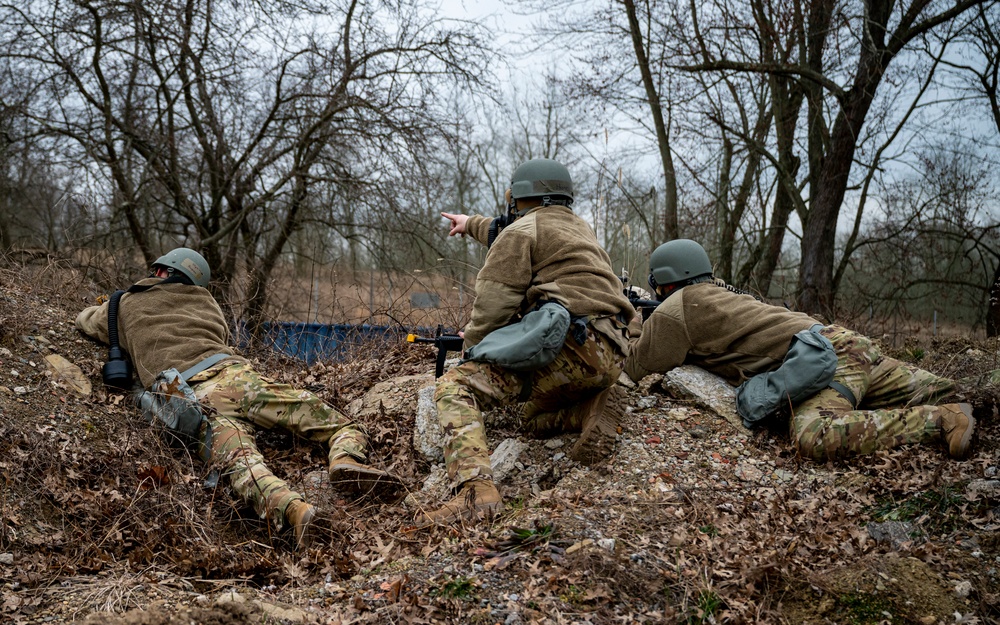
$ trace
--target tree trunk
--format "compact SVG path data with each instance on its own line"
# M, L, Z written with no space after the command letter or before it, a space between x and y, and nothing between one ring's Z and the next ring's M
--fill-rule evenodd
M990 288L986 319L986 331L987 337L991 337L1000 336L1000 261L998 261Z
M669 133L664 118L660 95L654 82L650 69L643 36L633 0L623 0L627 15L633 46L654 125L664 175L665 191L664 214L664 242L679 238L678 213L678 196L676 176L670 145Z

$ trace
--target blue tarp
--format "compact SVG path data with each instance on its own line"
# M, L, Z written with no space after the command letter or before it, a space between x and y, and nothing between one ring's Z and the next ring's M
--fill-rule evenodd
M409 330L398 326L359 324L330 324L295 322L264 322L265 340L275 349L288 355L302 360L311 365L317 360L340 360L353 349L360 346L368 348L376 346L381 342L385 344L404 341L407 333L411 331L424 336L434 336L434 330L420 327Z

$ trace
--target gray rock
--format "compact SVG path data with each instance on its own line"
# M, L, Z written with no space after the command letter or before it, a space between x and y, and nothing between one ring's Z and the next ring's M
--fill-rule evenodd
M417 404L415 424L413 436L414 448L426 459L433 462L443 461L443 431L440 424L434 399L433 400L435 387L433 383L419 389L417 396Z
M645 396L640 398L636 402L636 407L643 410L648 409L655 407L656 403L656 396Z
M611 538L602 538L597 541L597 545L601 548L614 553L616 543L615 539Z
M921 529L912 523L908 522L894 521L888 521L880 523L871 522L867 525L867 529L870 536L878 543L891 545L894 549L898 549L906 542L923 541L923 534Z
M982 496L992 499L1000 498L1000 480L974 480L967 485L966 490L966 494L969 499L975 499Z
M955 583L954 590L956 597L960 599L964 599L968 598L971 593L973 589L973 585L968 581L960 581Z
M750 434L736 410L735 389L720 377L695 366L685 365L672 370L664 375L661 385L666 392L676 399L691 400L702 409L710 411L723 418L742 434Z
M551 450L560 448L564 445L564 441L560 439L551 439L545 442L544 447Z
M0 564L9 565L13 564L14 560L14 557L12 553L2 553L0 556Z
M499 483L503 481L516 467L518 461L518 457L528 448L527 444L516 439L512 438L507 438L497 445L490 458L494 482Z

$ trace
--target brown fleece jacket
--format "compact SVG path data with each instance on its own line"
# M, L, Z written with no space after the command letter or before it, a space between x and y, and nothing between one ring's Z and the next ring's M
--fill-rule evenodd
M120 300L118 316L119 343L128 354L143 387L149 388L158 373L173 367L182 372L206 358L218 353L232 354L234 361L243 361L227 343L230 333L222 311L208 290L198 286L172 283L137 293L126 293ZM101 305L87 308L78 315L75 326L82 332L103 342L108 343L108 301ZM149 278L139 281L139 285L156 284L161 278Z
M720 279L686 286L675 292L659 305L642 326L641 336L632 339L625 371L634 382L651 373L662 373L684 364L692 364L719 375L735 386L753 375L777 368L785 357L793 335L818 323L808 315L758 301L753 296L731 292Z
M488 253L476 281L476 295L471 320L465 329L465 343L467 347L477 344L486 334L507 324L533 307L540 299L557 300L576 316L612 317L621 314L626 322L634 316L634 309L623 295L621 282L612 270L609 256L600 245L591 227L570 209L559 205L533 208L501 231ZM485 245L491 219L480 216L471 216L466 224L466 232ZM611 322L604 320L592 323L593 327L625 349L624 339Z

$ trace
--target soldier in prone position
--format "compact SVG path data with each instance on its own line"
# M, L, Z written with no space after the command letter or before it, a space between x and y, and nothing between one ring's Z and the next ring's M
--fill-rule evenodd
M159 372L173 368L183 372L220 353L225 357L187 380L199 402L211 410L207 421L211 426L210 461L220 464L235 493L254 506L260 517L270 519L278 530L291 527L298 547L306 546L316 509L267 468L253 437L255 427L271 428L281 426L306 439L329 445L329 474L331 483L357 495L372 494L382 497L393 497L403 489L399 478L364 464L369 438L362 429L311 392L276 383L260 375L228 345L230 331L219 305L207 289L210 278L210 266L200 254L187 248L177 248L153 262L151 275L137 283L139 287L154 286L140 292L128 292L121 298L117 324L122 343L144 388L149 388ZM78 329L92 337L108 343L108 302L82 310L75 321Z
M437 380L435 399L445 438L445 464L457 495L437 510L418 516L418 525L471 520L497 511L503 503L493 480L481 411L511 402L525 401L523 423L538 436L550 436L563 431L583 431L570 456L590 463L608 452L614 441L616 419L604 409L610 391L621 373L627 346L625 326L635 313L622 291L621 284L590 226L572 211L573 189L569 172L562 164L545 158L527 161L515 170L507 197L507 215L492 221L486 217L441 213L451 221L449 235L469 235L490 248L476 280L476 296L470 321L463 334L467 351L490 333L512 323L544 301L561 303L578 323L552 362L535 371L519 372L492 362L465 361Z
M794 336L802 332L815 332L831 353L831 367L820 388L788 406L787 398L776 398L790 420L791 438L801 456L819 461L875 452L904 444L943 440L953 458L967 457L975 424L969 403L942 403L956 400L955 382L887 357L871 339L837 325L823 325L806 314L767 304L733 289L712 275L712 266L706 251L695 241L680 239L661 244L650 256L650 284L662 302L641 326L633 322L631 345L625 371L634 382L653 372L663 373L684 364L693 364L723 377L735 386L781 369L771 383L794 379L801 372L782 368ZM773 384L756 385L756 393L738 394L738 405L745 422L755 403Z

